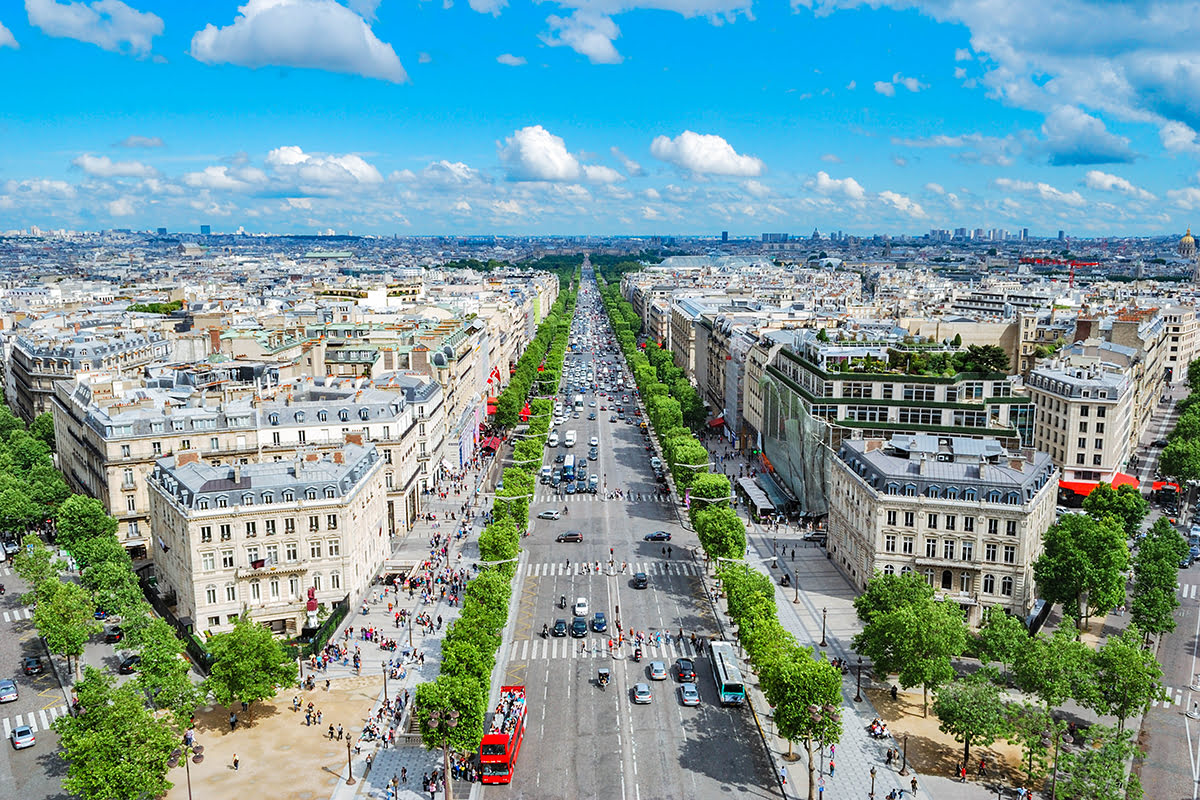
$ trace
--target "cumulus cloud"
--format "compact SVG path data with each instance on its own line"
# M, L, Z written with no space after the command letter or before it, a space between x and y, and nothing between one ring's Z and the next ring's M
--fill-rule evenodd
M1123 193L1136 199L1148 201L1156 199L1154 195L1124 178L1097 170L1089 170L1086 175L1084 182L1087 187L1098 190Z
M625 180L625 177L619 172L611 167L600 165L584 165L583 170L585 178L592 183L611 184Z
M198 189L205 189L218 191L249 192L265 185L268 180L266 173L259 169L246 167L236 168L215 165L207 167L200 171L187 173L181 178L187 186Z
M551 47L566 46L585 56L594 64L616 64L624 61L612 42L620 36L620 29L610 17L587 11L577 10L568 17L549 16L547 20L550 30L541 37L542 41Z
M1129 139L1110 133L1102 121L1073 106L1060 106L1048 115L1042 127L1042 132L1046 138L1045 145L1051 165L1059 166L1086 165L1109 163L1130 163L1136 158L1129 145Z
M512 66L519 66L527 64L526 58L507 53L504 53L497 57L497 62L503 65Z
M939 195L945 194L944 188L938 183L931 182L924 185L924 189L928 192Z
M282 146L269 152L264 162L276 176L292 181L306 191L334 190L382 183L383 178L376 168L356 154L335 155L307 154L299 146Z
M551 133L539 124L519 129L509 136L499 148L500 159L506 166L509 180L520 181L576 181L582 172L578 159L567 150L563 139Z
M643 167L636 161L626 155L618 147L614 146L611 149L612 155L617 159L630 177L638 177L644 175Z
M1168 199L1175 205L1183 209L1190 211L1200 207L1200 189L1192 187L1176 190L1168 190L1166 193Z
M900 72L895 72L890 81L878 81L874 82L874 90L879 94L890 97L894 97L897 87L902 87L911 92L915 93L927 88L929 86L922 83L916 78L903 76Z
M874 90L878 93L885 96L891 97L895 95L895 85L889 81L876 81L874 84Z
M1022 142L1016 137L1012 135L1001 138L972 133L971 134L951 135L940 134L928 137L912 138L893 137L891 141L898 146L923 149L934 148L945 148L959 151L955 157L963 162L1005 166L1012 165L1015 156L1022 150Z
M124 161L114 161L106 156L98 156L88 153L84 153L72 160L72 164L91 176L106 178L145 178L154 177L157 173L153 167L134 160Z
M129 148L156 148L163 147L165 143L162 138L156 136L150 137L135 135L130 135L113 146Z
M376 13L381 0L348 0L349 8L368 21L373 22L376 17Z
M967 61L972 59L972 55L969 49L965 48L959 48L955 50L955 61Z
M408 77L392 47L377 38L363 17L333 0L247 0L232 24L222 28L210 24L193 36L189 53L199 61L210 64L228 63L246 67L281 66L318 69L338 73L354 74L396 83L406 82Z
M761 160L753 156L738 154L724 138L713 134L698 134L688 129L673 139L663 135L656 137L651 144L651 153L654 157L693 173L745 177L753 177L762 174L766 166Z
M1035 196L1051 204L1078 207L1086 205L1086 200L1076 191L1064 192L1044 182L1035 182L1003 178L998 178L993 182L997 187L1010 192L1027 194Z
M113 217L120 217L131 216L136 213L136 207L133 198L126 196L122 196L107 203L106 207L109 215Z
M1170 152L1182 152L1194 154L1200 154L1200 143L1197 139L1197 132L1187 124L1175 121L1170 121L1163 124L1159 130L1160 139L1164 148Z
M818 193L827 196L841 196L851 200L859 201L865 198L865 190L854 178L850 177L839 179L832 178L829 174L823 171L818 171L817 175L805 182L807 186Z
M757 198L761 199L770 196L772 192L770 188L758 180L751 179L744 182L743 186L748 193Z
M890 191L883 191L878 195L881 201L907 216L917 219L927 217L926 213L920 205L906 196Z
M15 49L19 49L19 44L9 29L0 22L0 48L9 47Z
M832 163L837 164L842 163L842 159L835 154L829 153L821 155L820 160L827 163Z
M151 52L153 38L162 34L164 25L163 20L153 13L138 11L120 0L98 0L92 3L80 2L61 3L56 0L24 0L30 23L52 37L73 39L93 44L109 51L144 56Z
M507 0L469 0L468 4L471 9L479 13L488 14L495 16L499 16L502 9L508 5Z
M422 170L421 177L424 182L445 185L466 185L485 181L485 177L478 171L461 162L451 162L444 159L430 164Z

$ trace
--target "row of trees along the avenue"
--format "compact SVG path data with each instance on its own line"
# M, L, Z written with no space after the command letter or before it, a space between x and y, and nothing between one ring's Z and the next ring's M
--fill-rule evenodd
M602 298L618 342L646 406L647 414L679 493L690 488L689 517L708 561L718 564L717 573L737 634L773 714L778 731L791 745L800 741L807 752L809 797L816 797L814 744L839 742L843 725L840 713L842 679L840 672L813 648L802 645L781 624L777 616L775 589L770 576L750 567L743 559L746 551L746 527L732 505L733 489L726 475L709 472L709 454L694 433L705 424L705 410L695 388L672 362L671 352L650 341L642 348L636 340L642 324L632 306L620 296L617 286L598 276ZM631 267L617 263L612 270L601 270L608 278Z
M1029 783L1046 777L1055 751L1061 749L1058 780L1064 796L1112 800L1142 796L1135 777L1126 777L1125 764L1136 751L1133 732L1126 730L1126 721L1143 713L1151 701L1163 698L1161 666L1146 644L1150 636L1174 630L1178 564L1189 548L1169 520L1160 517L1143 536L1140 529L1149 504L1134 488L1101 485L1084 500L1083 513L1064 515L1044 536L1044 551L1033 567L1041 594L1049 602L1060 602L1071 625L1031 637L1023 622L998 608L988 609L979 633L971 633L957 604L938 600L933 589L920 575L875 575L854 604L863 628L852 643L879 676L893 676L904 688L921 687L926 715L930 692L941 730L963 745L962 763L971 768L971 746L986 746L1002 739L1022 748ZM1126 577L1130 562L1128 539L1141 537L1133 561L1134 584L1130 627L1093 648L1081 641L1080 630L1089 614L1124 604ZM1066 722L1054 718L1052 711L1071 700L1099 715L1116 717L1116 726L1093 724L1070 736ZM982 668L960 675L952 662L965 657L977 658Z
M1189 363L1186 378L1190 394L1176 405L1179 415L1173 430L1168 436L1168 443L1161 454L1159 462L1159 471L1182 482L1200 480L1200 357Z
M5 529L24 534L13 567L31 588L21 601L34 606L33 624L51 654L63 657L75 680L73 713L54 722L68 768L64 789L87 800L158 796L170 788L168 765L194 710L203 703L250 703L273 696L277 688L295 681L296 665L268 630L243 618L231 631L210 640L210 676L200 684L193 680L183 644L169 623L155 615L144 597L129 556L116 537L117 523L96 499L72 494L52 463L53 425L49 414L40 415L27 429L5 406L0 406L0 501ZM88 642L103 630L102 618L122 624L126 647L141 657L136 678L118 687L113 676L89 666L80 670L80 659ZM58 552L46 546L42 535L53 535Z
M507 619L521 537L529 523L528 511L550 426L553 399L531 396L539 393L554 394L565 357L579 278L560 271L560 293L553 307L541 323L497 402L495 425L510 430L523 418L528 422L527 430L517 433L512 466L505 468L492 508L492 520L479 535L480 570L466 585L458 619L448 625L442 646L442 659L438 679L417 686L414 710L425 747L443 750L444 768L449 775L449 754L477 752L482 738L491 676ZM456 726L430 724L435 715L457 714ZM577 256L572 269L577 270L582 258ZM562 270L562 263L544 265Z

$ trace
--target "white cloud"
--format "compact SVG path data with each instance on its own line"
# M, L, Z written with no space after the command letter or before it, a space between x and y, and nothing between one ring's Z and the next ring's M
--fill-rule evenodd
M902 86L911 92L916 93L929 86L922 83L916 78L903 76L898 72L893 75L892 83L898 86Z
M851 80L846 86L845 88L852 91L856 89L856 85L857 85L855 80Z
M264 161L276 176L299 187L302 191L316 193L335 192L383 183L383 178L376 168L356 154L336 155L307 154L299 146L283 146L270 151Z
M648 200L655 201L661 200L661 195L655 188L648 188L642 192L642 196Z
M111 178L117 177L124 178L143 178L154 177L157 173L153 167L137 161L112 161L108 156L97 156L86 152L75 158L71 163L88 174L96 177Z
M151 52L153 38L162 34L164 25L162 19L153 13L138 11L120 0L98 0L89 4L85 2L73 2L61 3L56 0L24 0L30 24L39 28L49 36L74 39L96 45L106 50L144 56Z
M644 175L643 167L636 161L626 155L614 145L611 149L612 155L617 159L630 177L638 177Z
M955 156L960 160L972 163L1006 166L1011 165L1015 156L1022 150L1022 142L1011 134L1003 138L986 136L978 133L954 135L941 134L920 138L906 138L894 137L890 140L894 145L921 149L936 148L945 148L961 151Z
M1049 184L1042 182L1035 182L1002 178L998 178L993 182L997 187L1007 191L1034 195L1052 204L1079 207L1086 205L1086 200L1076 191L1065 193Z
M1176 190L1168 190L1166 193L1168 199L1175 205L1186 210L1194 210L1200 206L1200 189L1192 187Z
M502 9L508 5L507 0L467 0L471 9L479 13L488 14L495 16L499 16Z
M519 181L572 181L578 179L581 173L581 167L576 157L567 151L564 140L552 134L539 124L519 129L509 136L499 148L500 160L506 165L509 179Z
M348 8L332 0L247 0L232 24L223 28L210 24L193 36L189 53L199 61L211 64L229 63L247 67L278 66L319 69L338 73L355 74L396 83L406 82L409 78L391 46L379 40L363 18Z
M19 44L9 29L0 22L0 48L9 47L15 49L19 49Z
M131 135L114 145L129 148L158 148L164 146L164 141L159 137L150 137L135 135Z
M757 198L761 199L770 196L772 193L771 189L760 181L751 179L744 182L743 186L748 193Z
M925 184L924 189L928 192L939 195L945 194L944 188L939 184L932 182Z
M640 213L643 219L651 221L663 220L663 215L656 209L650 206L643 206Z
M865 190L853 177L838 179L833 178L823 171L818 171L815 177L810 179L806 182L807 186L820 194L827 196L839 195L851 200L858 201L865 199Z
M418 55L418 63L423 64L427 64L432 62L433 58L431 54L427 52L420 52Z
M214 165L197 172L186 173L182 179L185 184L193 188L220 191L247 192L264 186L269 178L261 169L244 167L236 168Z
M584 174L587 180L594 183L607 184L612 184L625 180L625 177L619 172L611 167L600 165L583 165Z
M955 50L955 61L967 61L972 59L972 55L969 49L965 48L959 48Z
M874 82L874 91L884 96L893 97L895 94L895 87L893 83L886 81L878 81Z
M430 164L422 170L421 177L425 182L443 185L464 185L482 182L486 180L482 173L461 162L451 162L444 159Z
M829 153L821 155L820 160L827 163L832 163L837 164L842 163L842 159L835 154Z
M1140 200L1150 201L1155 199L1154 195L1121 177L1097 170L1089 170L1085 177L1085 185L1089 188L1105 191L1112 191L1119 192Z
M527 64L526 58L507 53L504 53L497 57L497 62L503 65L512 66L519 66Z
M688 129L673 139L662 135L655 138L651 144L651 154L656 158L673 164L692 173L749 177L758 176L764 171L765 165L761 160L753 156L738 154L724 138L713 134L698 134Z
M891 159L893 163L897 166L902 167L906 167L908 164L908 159L902 156L898 155L892 155Z
M106 207L109 215L113 217L133 216L136 212L134 199L128 196L123 196L107 203Z
M369 22L375 21L377 9L382 0L349 0L348 4L350 9Z
M1197 140L1197 132L1187 124L1181 122L1171 121L1163 124L1159 131L1160 139L1164 148L1170 152L1183 152L1195 154L1200 154L1200 144Z
M905 215L916 219L923 218L927 216L923 208L917 203L906 196L890 191L884 191L879 194L880 200Z
M1107 163L1129 163L1136 157L1129 146L1129 139L1110 133L1100 119L1090 115L1073 106L1060 106L1048 115L1042 127L1042 132L1046 138L1045 147L1050 155L1050 164L1057 166L1084 165Z
M966 69L962 67L956 67L954 70L954 75L955 79L962 80L966 79L967 75Z
M549 46L566 46L587 57L592 64L619 64L624 60L613 44L614 40L620 36L620 30L614 21L609 17L582 10L577 10L568 17L551 16L546 20L551 30L540 38Z

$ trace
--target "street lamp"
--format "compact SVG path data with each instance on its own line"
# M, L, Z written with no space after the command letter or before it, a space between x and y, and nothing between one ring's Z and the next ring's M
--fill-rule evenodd
M862 702L861 689L861 682L862 666L863 660L860 655L857 659L857 671L856 694L854 701L857 702Z
M431 712L428 721L429 726L433 731L442 733L443 760L443 777L446 785L445 800L452 800L452 782L450 778L449 761L449 752L448 747L450 734L458 724L459 714L455 709L445 712L438 710Z
M822 607L822 633L821 640L819 644L820 647L827 647L826 634L826 627L827 607Z
M907 768L907 745L908 733L906 732L903 737L903 760L902 767L899 773L902 776L906 776L909 774Z
M1057 800L1056 790L1057 778L1058 754L1060 742L1068 744L1073 743L1073 738L1066 729L1058 729L1053 732L1048 729L1041 732L1041 743L1043 747L1048 747L1053 740L1054 750L1052 772L1051 800Z
M869 795L870 799L875 797L875 793L876 767L872 766L870 770L871 782L871 789Z
M351 755L351 741L353 738L353 734L351 730L347 729L345 732L346 738L348 772L347 785L353 785L357 782L353 775Z
M835 722L840 714L838 707L828 704L820 707L814 704L807 707L815 731L822 725ZM814 776L814 765L811 747L813 737L809 736L805 741L807 750L808 762L809 790L808 794L809 800L814 800L815 789ZM819 767L823 776L823 742L821 742L821 750Z
M385 706L388 702L388 670L387 663L385 662L380 664L383 676L384 687Z
M167 763L169 767L174 768L182 761L184 764L187 777L188 799L192 800L192 790L190 780L190 763L201 764L204 760L203 752L205 748L201 745L189 744L185 737L183 746L175 749L170 755Z

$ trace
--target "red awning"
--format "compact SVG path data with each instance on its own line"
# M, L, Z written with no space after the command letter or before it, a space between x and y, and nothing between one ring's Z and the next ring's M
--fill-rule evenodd
M713 427L714 428L723 426L725 422L723 415L722 417L717 417L713 419L708 422L709 427Z
M487 414L495 414L497 407L497 402L495 398L490 398L490 396L487 400Z
M489 449L493 451L498 451L501 445L501 439L497 436L493 436L484 439L481 444L482 449Z
M1157 492L1163 489L1172 490L1176 492L1180 491L1178 484L1173 482L1155 481L1152 485L1152 490Z
M1061 489L1067 489L1085 497L1091 493L1099 484L1098 482L1074 481L1070 481L1060 480L1059 484ZM1124 485L1129 485L1136 488L1140 485L1137 477L1122 473L1116 473L1112 480L1111 484L1114 489Z

